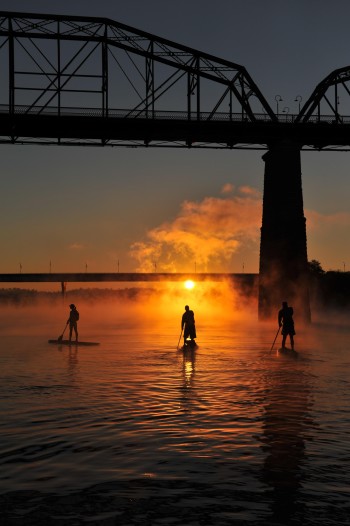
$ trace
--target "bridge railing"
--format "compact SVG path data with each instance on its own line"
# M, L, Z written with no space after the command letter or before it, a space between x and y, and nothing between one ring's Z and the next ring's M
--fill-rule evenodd
M18 115L30 115L69 116L104 117L113 118L169 120L214 121L225 121L244 122L248 121L242 113L217 112L214 114L211 112L203 112L173 111L153 110L151 113L150 110L130 109L117 109L109 108L108 111L98 108L73 107L37 106L15 105L11 113ZM255 114L256 120L261 121L271 122L270 117L266 114ZM10 113L10 105L0 104L0 113L5 114Z
M187 111L170 111L154 110L151 115L148 110L118 109L108 109L108 113L104 110L100 108L70 107L40 106L15 105L11 113L18 115L72 116L87 117L103 117L123 119L143 119L166 120L214 121L225 122L229 121L234 122L244 122L252 124L242 113L217 112L213 114L210 112L193 112L189 114ZM336 121L333 115L313 115L309 117L307 122L313 124L350 124L350 116L342 116L340 120ZM281 114L276 115L279 123L285 123L290 124L296 121L298 114ZM256 122L265 122L271 124L271 119L266 113L254 114ZM0 114L10 114L10 105L0 104Z

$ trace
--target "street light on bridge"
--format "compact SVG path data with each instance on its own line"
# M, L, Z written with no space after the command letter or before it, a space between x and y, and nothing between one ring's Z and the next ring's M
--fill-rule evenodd
M276 103L277 107L277 117L279 114L279 102L282 102L283 100L281 96L280 95L276 95L275 98Z
M295 99L295 102L298 102L298 111L300 114L300 112L302 97L301 95L297 95Z

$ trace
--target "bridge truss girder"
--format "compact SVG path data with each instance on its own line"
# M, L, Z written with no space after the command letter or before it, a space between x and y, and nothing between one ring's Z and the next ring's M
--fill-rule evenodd
M0 12L0 142L47 144L215 148L238 148L269 149L278 141L292 141L301 149L346 150L350 148L350 118L340 111L340 90L348 97L341 100L342 110L350 109L349 67L336 70L320 83L298 115L275 115L251 77L243 66L173 42L108 19L56 15Z
M318 84L313 92L302 108L295 122L305 123L310 122L314 123L321 122L326 122L334 124L342 124L350 122L350 66L346 66L335 70L328 75ZM340 104L344 109L340 113ZM328 117L326 121L325 117L326 110Z
M10 114L18 112L36 114L50 111L60 116L63 112L77 110L75 101L81 100L80 110L84 109L99 112L102 117L108 117L114 110L123 111L125 118L153 118L157 111L163 111L162 102L176 84L176 99L182 96L178 86L184 91L181 108L172 110L186 113L188 120L213 120L222 108L229 118L243 121L254 122L258 119L256 108L263 113L264 118L273 121L277 118L244 67L234 63L173 42L108 19L54 15L0 12L0 49L2 86L0 90L1 104L8 105ZM4 84L6 78L8 89Z

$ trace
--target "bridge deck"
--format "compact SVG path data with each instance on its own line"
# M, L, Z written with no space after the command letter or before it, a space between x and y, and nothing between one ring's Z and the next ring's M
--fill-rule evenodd
M235 273L103 273L96 273L87 272L83 273L14 273L0 274L0 282L5 283L57 282L157 282L164 281L175 282L190 280L197 281L211 281L218 282L227 280L240 281L253 281L257 276L257 274Z
M254 122L219 120L208 121L202 120L184 120L167 117L161 119L123 118L111 116L68 115L44 114L37 115L27 114L12 114L0 111L0 143L62 144L83 144L103 146L131 145L135 146L156 146L160 142L185 147L210 147L233 148L243 144L263 148L272 143L283 140L292 141L300 147L307 146L311 148L327 148L336 146L346 148L350 147L350 124L347 120L340 124L330 120L301 123L294 123L293 115L277 122L268 122L261 120Z

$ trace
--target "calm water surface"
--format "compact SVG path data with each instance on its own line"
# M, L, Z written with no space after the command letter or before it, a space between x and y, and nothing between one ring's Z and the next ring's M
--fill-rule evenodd
M48 520L50 506L65 525L82 524L94 518L93 524L224 524L350 524L350 372L350 327L314 325L296 334L297 354L282 354L270 349L277 327L255 324L249 327L232 324L219 328L207 327L198 329L198 349L193 352L176 351L179 334L171 326L158 330L125 327L105 332L103 337L91 334L89 339L100 341L100 346L80 348L49 345L43 334L19 335L3 333L0 346L1 396L0 490L6 506L9 524L37 524L38 502L48 515L42 523L51 524ZM67 505L67 494L76 496Z

